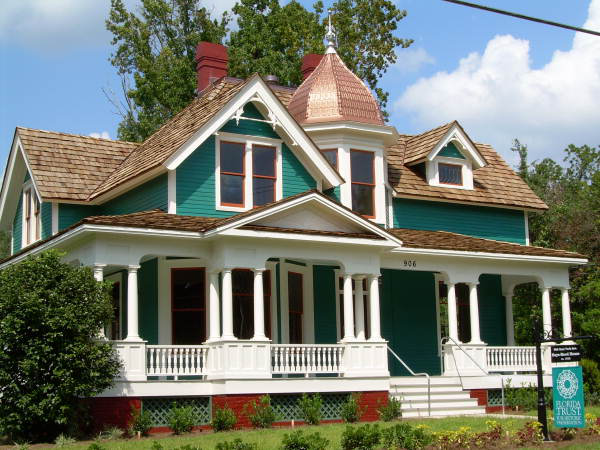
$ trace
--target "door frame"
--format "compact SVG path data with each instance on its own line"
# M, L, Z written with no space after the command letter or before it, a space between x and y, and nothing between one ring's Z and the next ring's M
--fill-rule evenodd
M283 259L280 263L280 275L281 321L281 335L283 343L289 343L289 307L288 284L288 272L293 272L303 274L303 281L302 285L303 291L303 344L314 344L315 340L314 329L314 306L313 283L313 271L312 264L308 263L301 265L293 263Z

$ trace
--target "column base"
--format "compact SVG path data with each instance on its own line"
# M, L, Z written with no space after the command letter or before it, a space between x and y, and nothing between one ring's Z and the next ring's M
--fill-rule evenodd
M122 341L129 342L144 342L144 340L139 336L128 336Z

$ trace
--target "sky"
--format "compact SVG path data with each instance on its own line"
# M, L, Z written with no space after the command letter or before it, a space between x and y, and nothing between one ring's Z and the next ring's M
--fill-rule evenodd
M513 166L518 162L510 149L514 137L528 145L531 161L549 156L560 162L567 144L599 146L600 139L600 38L451 4L440 0L394 0L399 7L407 10L408 16L400 22L397 35L415 40L408 49L397 49L398 60L381 79L381 86L391 93L388 108L391 123L401 133L416 134L457 119L474 141L492 144ZM109 60L112 50L111 35L103 28L111 0L3 0L0 10L0 164L6 161L16 126L114 138L120 118L104 92L120 93L119 78ZM600 31L600 0L471 0L477 3ZM217 14L230 9L236 0L201 0ZM139 0L125 0L130 7ZM307 7L313 2L300 0Z

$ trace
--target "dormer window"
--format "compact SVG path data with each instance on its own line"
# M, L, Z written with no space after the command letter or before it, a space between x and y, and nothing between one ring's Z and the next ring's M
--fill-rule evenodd
M375 188L374 153L369 151L357 150L352 149L351 152L351 180L352 202L352 209L356 212L368 218L375 218L375 198L374 200Z
M440 184L447 184L459 186L463 185L462 169L462 165L443 163L438 163L439 179Z

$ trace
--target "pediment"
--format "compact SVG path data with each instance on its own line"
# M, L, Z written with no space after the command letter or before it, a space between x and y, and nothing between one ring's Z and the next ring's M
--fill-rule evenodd
M477 149L470 138L458 123L454 123L454 125L450 128L427 156L427 160L431 161L435 158L439 156L461 157L470 160L476 169L486 165L486 161Z

